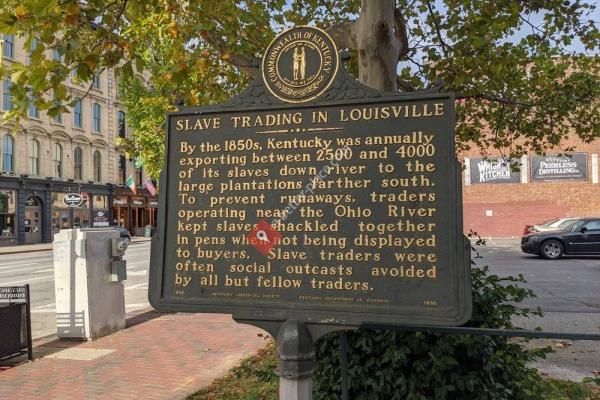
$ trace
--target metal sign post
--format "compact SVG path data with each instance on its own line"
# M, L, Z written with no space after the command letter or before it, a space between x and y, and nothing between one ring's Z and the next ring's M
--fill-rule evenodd
M312 400L312 384L313 364L315 356L315 348L311 334L305 324L300 321L294 320L289 320L281 325L277 338L277 354L278 358L277 373L279 376L279 398L289 400Z

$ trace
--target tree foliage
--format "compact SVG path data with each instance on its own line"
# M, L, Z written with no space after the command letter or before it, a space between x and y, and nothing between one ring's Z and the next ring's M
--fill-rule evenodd
M68 111L74 100L63 82L75 70L79 81L91 83L94 71L113 69L126 80L125 105L145 108L133 118L135 134L127 149L143 153L155 177L162 166L156 150L164 131L157 122L178 98L190 105L218 102L239 92L256 73L261 53L276 32L293 25L314 24L328 29L341 47L360 47L360 37L368 34L356 28L362 14L360 1L306 0L243 1L219 0L95 0L87 1L25 0L4 0L0 6L0 31L25 37L27 49L35 37L39 41L28 65L16 62L0 70L2 76L12 75L15 109L5 114L3 118L17 120L25 115L30 100L51 115ZM380 25L394 33L393 40L400 41L397 68L398 76L392 87L377 87L383 89L418 90L441 78L445 85L444 90L457 93L457 136L460 150L476 144L484 149L498 148L515 158L532 149L539 153L552 146L559 146L566 135L575 134L587 142L600 136L598 44L600 36L593 20L594 3L582 0L504 1L470 0L422 0L402 1L396 6L392 0L371 0L371 7L388 7L394 23L383 21ZM348 68L362 78L370 74L370 64L357 63L359 48ZM50 49L58 50L62 61L54 61L47 56ZM579 52L568 50L575 41ZM144 71L142 80L135 71Z
M113 69L132 86L124 91L140 94L138 70L144 72L147 107L135 117L135 135L126 148L145 154L155 177L161 167L161 156L150 157L164 133L156 123L178 98L190 105L218 102L239 92L256 73L262 51L278 31L293 25L310 24L328 28L341 47L357 47L349 68L362 79L373 74L376 55L357 64L367 32L356 23L363 18L360 1L306 0L233 1L229 0L63 0L4 0L0 6L0 32L25 36L27 49L35 37L39 41L28 65L16 62L0 70L0 76L12 76L15 110L4 114L4 119L18 120L25 116L29 100L51 115L68 111L74 99L64 83L71 71L76 70L79 81L91 83L94 71ZM541 152L573 133L588 142L600 136L598 43L600 36L593 21L594 3L583 0L493 0L420 0L402 1L396 6L394 0L362 0L372 7L385 8L393 22L383 21L376 27L392 32L391 40L400 42L400 46L392 46L398 53L399 64L389 66L399 74L392 86L377 89L416 90L430 85L437 79L444 80L444 90L457 93L457 136L460 150L476 144L485 149L498 147L514 158L529 150ZM125 102L131 112L136 112L137 101L129 95ZM47 54L55 48L61 56L61 61L53 61ZM568 46L575 42L580 52L572 52Z
M348 332L348 370L349 398L357 400L424 400L428 399L453 400L525 400L542 399L544 382L530 363L546 354L548 349L527 350L517 340L500 337L465 335L434 334L423 332L413 333L362 329L355 332ZM514 316L527 317L532 314L541 315L539 310L520 309L517 304L534 294L521 286L524 281L522 276L502 278L489 274L487 267L473 268L473 317L467 326L508 329L513 329L512 320ZM336 333L327 336L319 342L315 378L315 399L330 400L341 399L341 372L339 358L339 339Z

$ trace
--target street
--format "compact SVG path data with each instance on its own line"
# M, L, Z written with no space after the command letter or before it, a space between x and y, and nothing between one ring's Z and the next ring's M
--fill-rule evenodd
M492 239L487 241L487 246L476 246L482 258L475 259L477 265L489 265L491 273L502 276L522 274L527 281L527 286L533 290L537 297L523 302L521 306L530 308L541 307L544 314L543 318L532 318L528 320L515 320L515 326L531 329L541 327L543 331L585 333L600 333L600 257L566 257L555 261L545 260L539 257L521 253L518 239ZM533 340L527 344L531 347L551 346L555 351L536 365L541 371L555 377L580 381L583 377L592 376L592 371L600 371L600 341Z
M529 307L543 307L544 318L515 322L519 326L531 329L539 327L547 331L589 333L600 332L600 257L566 258L556 261L549 261L521 253L517 239L507 240L488 240L487 245L477 247L482 258L474 259L478 265L490 265L490 272L502 276L523 274L529 287L533 289L538 297L529 300L521 305ZM0 262L0 286L21 285L27 283L31 284L33 337L38 338L55 333L54 275L51 251L2 255ZM528 346L552 346L556 352L537 364L542 371L556 377L577 380L591 375L593 370L600 370L600 342L576 342L551 340L533 340ZM125 283L126 312L131 312L149 307L147 296L150 241L131 243L126 253L128 279Z
M0 286L8 286L30 284L32 315L32 334L34 339L50 335L56 333L54 279L52 250L27 253L4 254L0 259ZM127 279L125 283L125 295L126 313L149 307L147 296L150 241L130 243L124 257L127 262Z
M523 304L530 307L540 306L547 313L583 313L600 314L600 256L565 257L560 260L552 261L543 259L534 255L525 254L520 251L518 239L493 239L488 241L486 246L480 246L476 247L483 258L475 260L478 265L489 265L491 272L502 276L522 274L528 282L528 286L533 289L537 297Z

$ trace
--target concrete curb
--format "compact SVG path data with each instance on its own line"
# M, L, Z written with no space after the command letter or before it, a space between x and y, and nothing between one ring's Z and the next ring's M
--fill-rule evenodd
M38 248L19 248L18 246L14 246L17 248L3 249L0 248L0 255L7 254L28 253L52 250L52 244L48 244L48 246L46 246Z
M10 254L27 253L46 251L52 250L52 243L47 243L40 245L33 245L34 247L29 248L28 245L12 246L5 248L0 247L0 255ZM142 238L136 239L134 238L130 243L130 245L134 245L143 243L151 241L151 238Z

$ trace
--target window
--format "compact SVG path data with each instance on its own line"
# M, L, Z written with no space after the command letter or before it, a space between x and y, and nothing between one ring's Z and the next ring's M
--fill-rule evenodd
M38 43L36 38L33 38L30 45L27 59L27 63L30 64L31 62L31 54L36 50L37 46Z
M7 58L14 59L15 43L15 35L13 34L4 34L3 37L3 48L2 53L3 57Z
M4 111L8 111L12 110L13 106L12 99L11 93L10 95L11 82L10 78L8 78L3 81L2 109Z
M52 60L60 62L61 61L61 57L59 51L57 49L53 49L52 52Z
M58 178L62 178L63 174L63 148L61 144L55 142L53 154L54 170L54 176Z
M83 128L83 117L82 100L78 98L74 104L73 122L73 126L76 128Z
M30 140L29 159L29 170L32 175L39 175L39 163L40 151L39 146L40 146L38 141L34 139Z
M100 74L101 73L97 72L95 74L94 72L92 86L95 90L96 89L100 90L101 81L100 78Z
M99 150L95 150L93 155L94 175L94 180L98 182L102 182L102 177L101 158L102 158L101 154Z
M4 135L2 146L3 150L3 172L14 172L13 168L14 146L14 139L8 134Z
M79 146L74 149L74 178L80 180L82 180L83 157L82 150Z
M590 231L595 231L600 230L600 220L596 221L592 221L588 222L585 226L586 229Z
M137 169L136 170L136 186L142 186L143 170L141 166Z
M118 72L118 71L115 70L114 73L114 82L116 82L116 90L117 88L115 95L118 100L121 96L122 85L121 76Z
M118 183L122 185L125 184L126 180L126 159L124 155L119 155L118 160Z
M16 198L14 190L0 190L0 238L14 238L16 233L14 227L15 229L15 215L16 211L15 202L15 198Z
M33 95L31 90L29 90L29 100L28 115L30 118L34 118L38 119L39 117L39 112L33 98Z
M61 124L63 123L63 120L62 113L58 113L56 116L52 117L52 120L54 123ZM55 92L53 96L54 100L54 105L58 105L58 101L57 100Z
M126 130L125 122L126 123L125 117L125 113L122 111L118 111L118 136L121 138L125 138Z
M93 103L93 131L98 133L101 132L101 108L100 104L96 103Z

